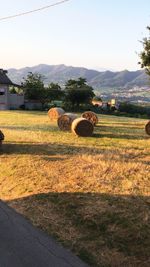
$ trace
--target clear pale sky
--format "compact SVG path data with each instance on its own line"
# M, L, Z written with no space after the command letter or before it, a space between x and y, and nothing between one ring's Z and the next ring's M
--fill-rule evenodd
M53 7L44 11L4 21L0 21L0 32L1 36L0 51L0 68L18 68L40 64L63 64L75 66L80 66L94 69L98 69L102 68L114 70L122 70L124 69L135 70L140 68L137 63L139 59L137 54L142 50L142 46L140 42L148 33L145 26L150 25L150 0L70 0L70 1L58 6ZM59 0L0 0L0 17L3 17L34 9L57 2Z

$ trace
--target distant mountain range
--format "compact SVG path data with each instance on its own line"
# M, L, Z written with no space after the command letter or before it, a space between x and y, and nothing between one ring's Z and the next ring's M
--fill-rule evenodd
M64 85L68 79L78 79L79 77L83 77L87 79L88 84L97 90L101 91L102 89L109 88L125 88L129 89L135 86L141 87L148 86L150 82L148 77L143 70L131 71L126 70L117 72L109 71L98 71L85 68L79 67L66 66L62 64L60 65L51 65L42 64L32 67L27 67L19 69L9 69L8 74L9 78L14 82L20 84L29 72L37 73L41 74L45 76L45 84L49 84L51 82L56 82L60 84L60 85Z

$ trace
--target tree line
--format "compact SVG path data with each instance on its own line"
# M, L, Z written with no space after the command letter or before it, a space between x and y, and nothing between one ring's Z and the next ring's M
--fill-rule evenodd
M81 104L90 104L93 97L95 96L94 91L92 87L88 85L86 79L80 77L80 78L76 80L74 79L69 79L66 83L63 90L61 87L58 83L54 83L52 82L47 86L44 85L44 78L41 74L35 73L30 72L24 80L22 84L23 91L26 99L35 101L35 100L41 103L43 110L47 104L50 103L55 100L59 100L63 101L63 103L68 105L71 107L70 108L78 110Z

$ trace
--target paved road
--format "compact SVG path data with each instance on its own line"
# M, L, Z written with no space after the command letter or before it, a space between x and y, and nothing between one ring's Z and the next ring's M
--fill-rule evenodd
M77 257L70 252L59 245L50 237L41 231L32 226L24 217L17 213L11 208L1 201L0 202L0 267L89 267L84 263Z

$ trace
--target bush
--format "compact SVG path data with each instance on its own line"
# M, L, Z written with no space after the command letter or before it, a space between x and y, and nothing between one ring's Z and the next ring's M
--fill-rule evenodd
M25 104L23 104L19 106L19 109L24 110L25 110Z
M121 103L119 106L119 112L122 112L120 113L124 112L128 114L135 115L137 117L141 116L140 117L142 116L140 115L144 116L142 115L146 116L150 116L150 107L141 106L135 105L128 103Z

